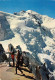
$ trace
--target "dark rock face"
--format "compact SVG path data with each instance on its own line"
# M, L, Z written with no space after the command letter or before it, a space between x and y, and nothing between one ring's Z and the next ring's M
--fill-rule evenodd
M15 36L14 35L14 34L10 28L10 25L8 21L7 20L6 16L4 14L0 13L0 41L9 39Z
M14 12L14 15L17 15L17 12Z
M6 55L3 47L1 43L0 46L0 62L2 62L6 60L7 60L7 56Z
M3 27L2 22L3 24L5 19L4 15L0 14L0 40L3 40L5 36L5 30L3 30L3 28L2 25Z
M7 55L6 57L5 53L1 53L3 54L0 54L0 62L5 62L3 61L7 60Z

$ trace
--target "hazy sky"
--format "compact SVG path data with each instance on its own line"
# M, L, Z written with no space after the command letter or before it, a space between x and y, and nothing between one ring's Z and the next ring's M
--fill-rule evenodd
M28 10L32 10L44 15L47 15L51 17L55 18L55 0L0 0L0 11L9 12L9 13L20 12L22 10L26 10L24 11Z

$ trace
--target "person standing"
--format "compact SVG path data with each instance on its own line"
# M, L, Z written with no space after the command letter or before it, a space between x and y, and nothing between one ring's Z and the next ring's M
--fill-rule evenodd
M21 59L22 55L18 49L16 59L16 75L17 73L17 68L18 68L20 72L21 70L22 75L23 73L20 67L22 60Z
M13 66L14 68L15 64L14 59L14 55L15 51L14 53L14 48L12 44L10 43L8 46L9 58L9 66L11 66L10 62L12 58Z

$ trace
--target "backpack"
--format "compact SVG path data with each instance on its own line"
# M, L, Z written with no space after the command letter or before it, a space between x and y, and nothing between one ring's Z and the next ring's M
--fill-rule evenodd
M23 63L23 58L21 53L20 50L16 57L17 59L17 64L21 65L22 67Z

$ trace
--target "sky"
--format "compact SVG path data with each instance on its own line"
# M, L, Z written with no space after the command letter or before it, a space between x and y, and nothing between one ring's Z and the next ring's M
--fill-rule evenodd
M25 11L30 10L36 11L38 13L42 15L48 15L50 17L55 18L55 0L0 0L0 11L2 11L10 13L19 12L23 10Z

